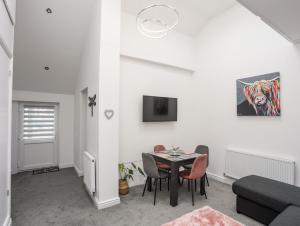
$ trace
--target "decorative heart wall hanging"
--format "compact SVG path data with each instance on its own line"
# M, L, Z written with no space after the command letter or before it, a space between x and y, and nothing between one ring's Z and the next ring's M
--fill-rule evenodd
M109 121L114 115L114 111L110 109L108 109L104 111L105 118L106 117Z

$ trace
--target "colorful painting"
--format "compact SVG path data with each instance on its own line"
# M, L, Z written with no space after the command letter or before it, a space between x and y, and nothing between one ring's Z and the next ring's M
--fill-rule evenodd
M237 90L237 116L280 116L281 112L280 97L280 73L276 72L276 73L267 74L263 75L240 79L236 80Z

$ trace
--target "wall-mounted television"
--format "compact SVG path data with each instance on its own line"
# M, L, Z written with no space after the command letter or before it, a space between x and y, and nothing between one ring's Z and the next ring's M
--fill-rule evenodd
M143 99L143 122L152 122L173 121L177 121L177 98L164 97L150 96L145 96L144 94Z

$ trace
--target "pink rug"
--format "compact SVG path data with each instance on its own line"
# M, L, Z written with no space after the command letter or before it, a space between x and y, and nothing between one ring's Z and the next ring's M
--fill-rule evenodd
M204 207L184 215L168 223L161 225L162 226L244 226L246 225L240 223L228 216L222 213L207 206Z

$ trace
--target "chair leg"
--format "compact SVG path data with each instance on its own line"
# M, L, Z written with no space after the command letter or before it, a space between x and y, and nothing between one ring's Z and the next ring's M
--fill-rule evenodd
M192 196L192 204L194 207L194 180L191 180L191 184Z
M160 192L162 189L162 179L160 177L159 181L160 185Z
M209 183L208 178L206 173L205 172L205 176L207 183L207 184L209 187Z
M203 193L204 193L205 197L207 199L206 189L205 189L205 181L204 181L204 185L203 185ZM201 183L200 183L201 184ZM201 185L200 186L201 186Z
M190 180L188 178L188 192L190 192Z
M146 187L148 184L149 177L147 177L144 187L142 195L142 198L144 196Z
M156 197L157 189L157 185L158 179L155 179L155 187L154 200L154 206L156 203Z
M167 178L167 184L168 182L167 186L168 184L168 190L169 192L170 182L170 177Z
M195 193L197 192L197 180L195 179L194 181Z
M184 179L182 177L180 184L181 185L183 185L184 181Z
M148 186L148 191L151 192L152 192L152 178L148 177L148 184L147 188Z

